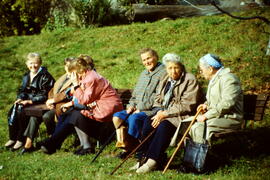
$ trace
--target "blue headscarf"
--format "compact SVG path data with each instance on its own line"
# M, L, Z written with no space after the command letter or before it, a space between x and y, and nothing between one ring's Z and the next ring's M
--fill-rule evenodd
M221 62L219 61L219 57L215 56L217 55L209 54L207 54L201 58L200 61L201 62L205 62L209 65L217 69L222 68L223 66Z

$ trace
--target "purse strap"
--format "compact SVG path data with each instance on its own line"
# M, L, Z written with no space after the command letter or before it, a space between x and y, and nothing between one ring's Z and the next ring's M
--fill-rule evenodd
M204 129L203 136L204 142L206 145L206 136L207 128L207 124L205 120L204 123Z

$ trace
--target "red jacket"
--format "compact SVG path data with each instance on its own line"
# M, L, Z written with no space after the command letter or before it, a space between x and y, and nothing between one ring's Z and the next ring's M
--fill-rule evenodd
M74 94L75 98L77 98L79 103L85 105L95 102L96 106L91 109L93 110L82 110L81 113L85 116L97 121L105 122L112 121L112 117L114 113L123 110L123 106L121 100L117 94L116 90L112 88L112 87L108 81L96 72L92 70L86 72L86 74L85 78L80 81L80 87L76 89L75 93Z

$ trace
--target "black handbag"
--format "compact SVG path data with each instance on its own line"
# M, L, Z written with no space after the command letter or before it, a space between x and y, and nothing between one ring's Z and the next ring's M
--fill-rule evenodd
M17 116L18 112L21 112L23 107L22 105L16 103L16 105L15 103L9 111L8 114L8 123L11 127L12 126L16 119L18 115Z
M11 108L8 113L8 123L11 127L12 126L16 119L17 115L18 104L14 104Z
M188 139L186 143L186 145L184 153L184 159L183 159L185 167L189 169L189 170L193 172L200 173L204 172L205 168L205 164L207 155L209 148L209 144L205 141L205 143L197 143L190 139ZM205 122L204 132L204 136L203 134L204 139L205 139L206 133L206 124Z

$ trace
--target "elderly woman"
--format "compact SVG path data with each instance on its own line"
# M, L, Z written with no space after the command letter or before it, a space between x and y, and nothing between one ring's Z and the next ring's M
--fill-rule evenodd
M69 77L71 75L68 71L68 67L70 63L75 59L73 58L65 58L64 61L64 66L66 73L59 78L55 83L52 89L49 91L48 96L49 96L47 101L46 102L47 106L50 110L43 114L42 118L32 117L30 119L27 127L24 133L24 136L26 136L26 142L23 149L21 153L29 152L33 150L33 141L35 137L39 127L39 126L43 120L47 128L47 134L52 135L55 129L55 114L57 118L62 114L61 108L60 110L61 105L71 100L67 96L65 92L72 84L72 83ZM61 123L61 120L59 121L58 122L58 127Z
M99 140L101 130L104 136L107 132L102 131L106 122L110 122L112 125L112 116L114 113L123 109L122 103L116 92L112 87L109 82L95 71L92 68L83 58L77 58L71 65L68 69L72 72L73 86L71 92L73 95L73 99L72 103L67 103L61 107L69 108L71 105L75 107L70 111L65 120L68 124L43 144L42 149L46 153L50 154L55 152L56 148L58 148L64 140L70 133L70 129L74 127L80 140L81 146L74 154L80 155L84 155L88 154L93 153L88 137L93 137Z
M54 79L53 78L46 68L41 66L42 62L41 56L37 53L29 53L27 57L26 65L29 70L30 71L23 76L22 85L20 89L16 100L12 109L13 109L15 113L11 113L8 120L9 128L9 133L10 139L5 145L5 147L13 147L12 150L17 150L22 146L25 139L23 135L28 123L30 117L25 115L24 111L24 107L34 104L44 103L47 99L48 94L49 90L53 87L54 83Z
M164 65L158 61L158 53L154 50L150 48L145 48L140 51L140 57L145 69L141 74L135 87L126 109L122 111L115 113L113 118L113 122L116 129L117 140L116 147L124 149L122 150L124 151L117 156L121 158L125 158L133 149L138 143L138 140L141 136L141 132L144 120L147 119L147 115L142 111L151 110L160 80L166 73Z
M155 132L151 139L144 144L140 150L144 157L145 157L146 161L141 167L139 162L134 166L130 169L136 169L136 173L145 173L157 169L163 162L166 157L165 151L169 145L171 139L182 120L188 117L193 113L198 101L199 97L199 86L195 77L191 74L186 72L183 64L182 64L178 55L169 53L163 57L163 62L166 66L167 74L161 82L160 81L158 92L156 96L155 102L153 106L153 111L156 111L157 113L144 123L143 130L143 137L146 137L152 130L156 128Z
M198 109L202 108L205 112L197 117L197 122L193 125L191 129L190 134L194 142L203 143L205 140L203 137L204 127L206 122L206 141L210 139L213 132L220 132L232 129L239 129L241 126L243 118L243 96L239 79L231 73L229 68L224 68L220 60L217 56L211 54L207 54L199 59L199 64L201 72L205 79L210 80L207 91L206 99L208 100L205 103L198 106Z

